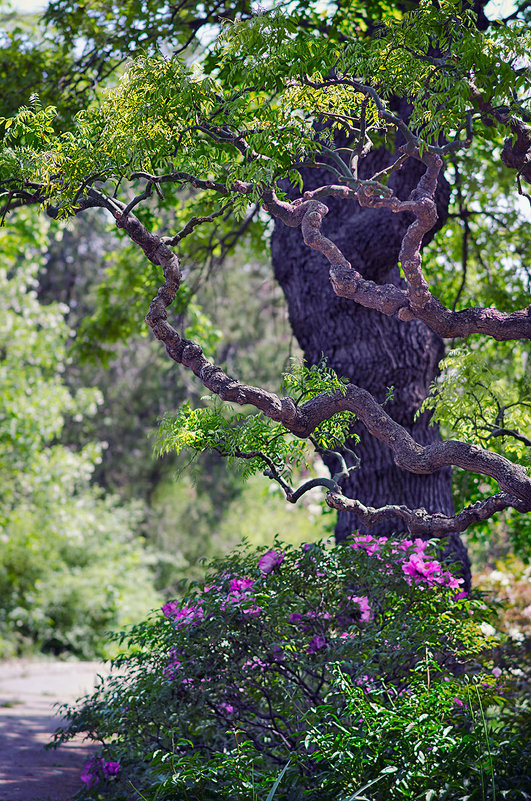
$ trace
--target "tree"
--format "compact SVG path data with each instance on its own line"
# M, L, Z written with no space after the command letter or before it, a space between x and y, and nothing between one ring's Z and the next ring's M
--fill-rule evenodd
M0 593L3 603L0 612L0 656L4 658L38 648L52 653L69 652L85 658L109 654L106 638L109 628L119 628L141 618L159 599L153 587L152 562L137 534L142 510L132 503L120 506L115 496L106 496L90 483L104 446L85 437L84 447L74 448L63 434L66 418L74 419L79 428L90 415L95 415L102 400L98 389L82 387L73 393L63 379L68 366L67 341L71 332L64 319L66 308L63 304L39 304L35 279L43 259L48 225L43 218L34 222L26 211L9 230L0 231L0 306L3 314L0 330L0 377L2 388L2 407L0 411ZM23 264L18 257L22 245L26 254Z
M264 417L248 416L233 427L217 406L201 414L187 408L165 424L162 447L209 447L268 472L293 503L317 481L327 488L327 504L343 514L338 536L352 529L353 520L382 533L402 529L423 537L448 537L467 574L466 556L456 534L509 508L524 514L531 509L531 482L527 474L529 435L523 429L530 390L524 374L514 385L507 373L498 386L484 367L498 357L490 342L524 342L510 353L515 362L531 333L530 308L518 308L528 292L528 277L520 258L530 243L524 236L507 238L501 293L487 265L478 306L466 270L479 274L485 266L473 218L491 210L472 183L492 180L501 160L516 178L513 193L526 197L530 143L527 52L530 36L519 8L505 21L490 24L483 13L453 1L438 4L422 2L409 9L379 3L360 9L354 4L321 17L314 10L260 11L224 25L219 41L202 62L187 66L180 56L139 55L114 87L78 114L73 122L36 103L3 120L4 144L0 161L6 211L41 202L52 217L79 213L90 208L104 208L153 265L163 268L164 281L150 307L146 320L173 360L190 369L213 395L225 403L254 406ZM167 311L182 283L181 260L209 237L200 228L221 221L226 225L217 250L224 252L228 219L239 221L240 230L267 228L266 211L276 222L273 244L275 271L288 299L291 321L309 365L284 379L290 394L284 397L233 379L208 360L199 344L183 338L167 320ZM303 459L297 440L310 439L331 467L333 479L314 479L294 491L285 458ZM449 491L450 466L484 477L477 500L454 513ZM184 219L179 232L164 237L152 230L153 205L178 205L183 187L189 192L176 218ZM438 249L453 249L461 241L463 280L452 306ZM429 391L443 353L442 338L470 338L464 350L448 358L446 381ZM453 186L453 212L463 229L444 227L424 264L421 254L448 217L449 185L442 175L444 160ZM467 440L442 440L429 422L428 407L449 430L454 425ZM514 230L521 217L505 203L496 225ZM456 373L463 384L452 396L449 388ZM500 195L507 185L507 172L496 178ZM328 365L316 367L324 351ZM440 289L432 293L427 278Z

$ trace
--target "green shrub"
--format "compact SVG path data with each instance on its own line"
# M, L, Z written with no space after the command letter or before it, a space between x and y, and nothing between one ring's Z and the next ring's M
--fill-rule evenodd
M67 343L70 333L65 320L66 307L59 304L41 305L35 289L45 241L44 232L27 225L23 215L18 222L19 239L13 239L8 232L0 231L0 381L2 398L0 409L0 659L41 649L54 653L67 652L86 658L108 654L106 632L142 619L157 603L148 555L138 534L141 510L133 504L121 507L116 499L106 496L90 482L95 468L104 446L90 441L84 448L72 448L63 436L67 416L81 427L87 416L96 414L102 395L94 388L69 389L64 374L68 366Z
M423 799L493 799L496 788L511 789L511 798L525 798L526 778L519 767L523 740L515 711L499 692L498 672L482 656L490 644L480 625L488 610L483 600L467 598L459 589L459 581L428 552L426 543L357 537L342 546L310 545L298 549L278 544L269 553L240 550L214 567L203 586L194 585L183 600L166 602L161 612L124 635L130 652L115 661L111 675L90 698L65 711L70 723L56 736L58 744L81 732L104 746L101 756L85 768L86 798L263 800L276 784L275 799Z

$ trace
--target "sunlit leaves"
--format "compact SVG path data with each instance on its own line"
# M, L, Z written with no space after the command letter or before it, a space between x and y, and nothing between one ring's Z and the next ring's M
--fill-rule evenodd
M188 402L182 405L175 416L163 418L158 434L156 449L160 455L170 452L178 453L185 449L196 451L213 450L233 460L246 478L268 467L268 462L256 452L258 451L273 463L279 472L289 478L294 467L308 467L306 448L306 442L292 437L280 423L275 423L261 414L248 414L214 403L204 408L194 409Z
M452 350L442 362L442 377L432 386L432 393L425 402L423 408L433 410L433 421L440 423L455 436L505 454L509 458L531 465L531 386L528 367L529 352L522 343L498 343L494 353L487 347L462 347Z
M0 611L0 656L15 655L18 648L53 647L55 651L64 649L89 658L104 653L104 637L108 629L142 615L156 601L145 555L135 539L134 528L140 522L140 510L135 504L119 507L115 498L106 497L90 483L95 466L101 459L103 444L86 440L83 447L73 448L63 436L66 419L81 430L86 416L95 415L103 400L98 389L82 387L72 391L64 377L70 365L66 346L72 333L65 321L66 306L59 304L41 305L37 296L37 273L42 266L47 230L45 223L31 223L29 215L20 215L12 230L0 229L0 310L0 384L3 390L0 411Z
M196 451L213 450L231 459L243 459L239 466L245 476L249 476L269 466L269 459L278 472L289 478L294 468L309 467L309 454L307 442L293 437L282 425L271 420L260 412L253 414L238 412L217 400L205 399L211 401L207 407L194 409L188 402L182 405L176 415L164 417L159 429L156 450L161 454L186 450ZM294 396L294 400L301 404L305 401L322 394L346 393L345 382L323 363L308 368L295 362L291 370L284 375L283 389ZM342 412L321 423L313 433L312 438L317 446L322 449L340 448L344 443L355 417L350 412Z
M26 109L14 121L4 120L5 148L0 157L0 175L44 183L48 195L60 203L72 203L85 186L97 180L119 182L138 170L150 173L182 171L226 185L228 194L236 180L253 184L246 199L238 198L236 213L243 214L245 207L259 199L259 187L272 185L302 161L312 159L323 144L330 145L334 128L341 124L353 133L394 125L377 117L376 106L342 81L354 79L377 90L384 102L391 94L405 97L412 105L411 125L424 142L457 136L464 129L467 112L480 117L477 97L517 112L526 100L526 75L522 60L531 45L529 32L521 25L493 26L487 35L477 30L470 11L464 11L456 0L445 0L437 6L425 0L406 14L383 13L384 24L373 38L350 36L340 45L334 38L320 37L310 28L300 27L295 13L276 11L256 14L249 19L225 23L215 53L215 68L209 72L196 64L188 67L178 56L141 55L132 60L118 85L104 95L100 104L77 114L74 128L54 138L51 126L53 109L44 109L29 117ZM316 122L322 130L318 139L315 135ZM514 89L518 88L522 96L515 101ZM18 129L18 140L8 131Z

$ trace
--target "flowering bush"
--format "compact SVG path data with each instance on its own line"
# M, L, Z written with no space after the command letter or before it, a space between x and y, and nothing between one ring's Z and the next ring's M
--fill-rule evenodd
M80 776L81 782L85 784L89 788L98 783L101 777L107 778L116 776L119 772L120 766L119 762L106 761L100 756L96 756L87 761Z
M124 636L130 645L129 654L116 660L110 678L76 708L65 709L70 724L56 737L59 743L81 732L104 744L104 764L121 764L119 773L110 777L100 770L96 797L87 782L86 797L130 799L132 785L147 799L254 799L258 788L275 786L275 799L349 799L366 784L371 799L487 798L491 787L507 786L516 792L525 780L509 754L518 732L514 719L504 727L497 712L497 725L505 740L496 741L486 717L504 702L492 663L480 664L490 642L480 625L487 611L484 601L471 599L460 590L461 581L439 562L433 548L425 542L356 536L341 546L312 545L297 549L279 546L264 554L239 551L210 571L204 586L192 586L184 599L168 602L159 613ZM482 786L485 795L473 794Z

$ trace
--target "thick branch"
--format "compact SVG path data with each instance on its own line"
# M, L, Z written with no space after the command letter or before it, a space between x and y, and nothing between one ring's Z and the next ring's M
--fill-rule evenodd
M361 502L347 498L341 494L330 492L326 496L327 505L339 511L352 511L364 526L370 527L377 524L383 519L399 517L405 521L411 534L426 537L444 537L456 532L462 532L475 523L488 519L498 512L510 507L518 508L518 501L512 496L505 493L500 493L475 503L454 516L447 516L435 513L430 515L425 509L410 509L404 506L390 505L376 509L376 508L364 506Z
M531 305L525 309L508 313L492 308L476 307L453 312L432 295L422 272L421 261L422 242L425 235L436 224L437 216L434 198L438 174L443 163L438 155L425 154L423 159L427 164L426 171L406 202L390 195L386 186L377 192L371 184L364 182L355 188L338 185L323 186L313 191L306 192L302 198L291 203L280 201L272 191L265 192L266 209L290 227L300 227L306 244L324 255L330 265L330 279L336 295L352 299L368 308L373 308L389 316L396 314L401 320L408 321L417 317L442 337L465 337L473 333L486 334L500 341L531 338ZM348 261L338 247L321 232L322 222L329 208L317 198L328 196L357 198L361 206L387 209L393 213L408 212L416 216L404 235L399 257L407 282L407 291L390 284L380 284L364 279L354 265Z
M163 342L170 357L192 370L207 388L225 401L242 405L251 404L273 420L281 422L289 432L302 438L310 436L319 423L340 411L353 411L370 433L389 447L398 466L417 474L431 473L445 466L452 465L493 477L503 491L514 498L520 511L531 510L531 481L524 469L501 456L473 445L453 440L433 444L425 447L416 442L406 430L392 419L370 393L352 384L347 385L345 393L322 394L299 406L289 397L282 398L261 388L244 384L227 376L221 368L208 361L199 345L183 338L168 322L166 309L174 299L179 287L181 278L179 259L158 237L151 233L131 213L126 217L116 214L117 222L142 249L151 262L163 268L165 280L152 302L146 319L156 337Z

